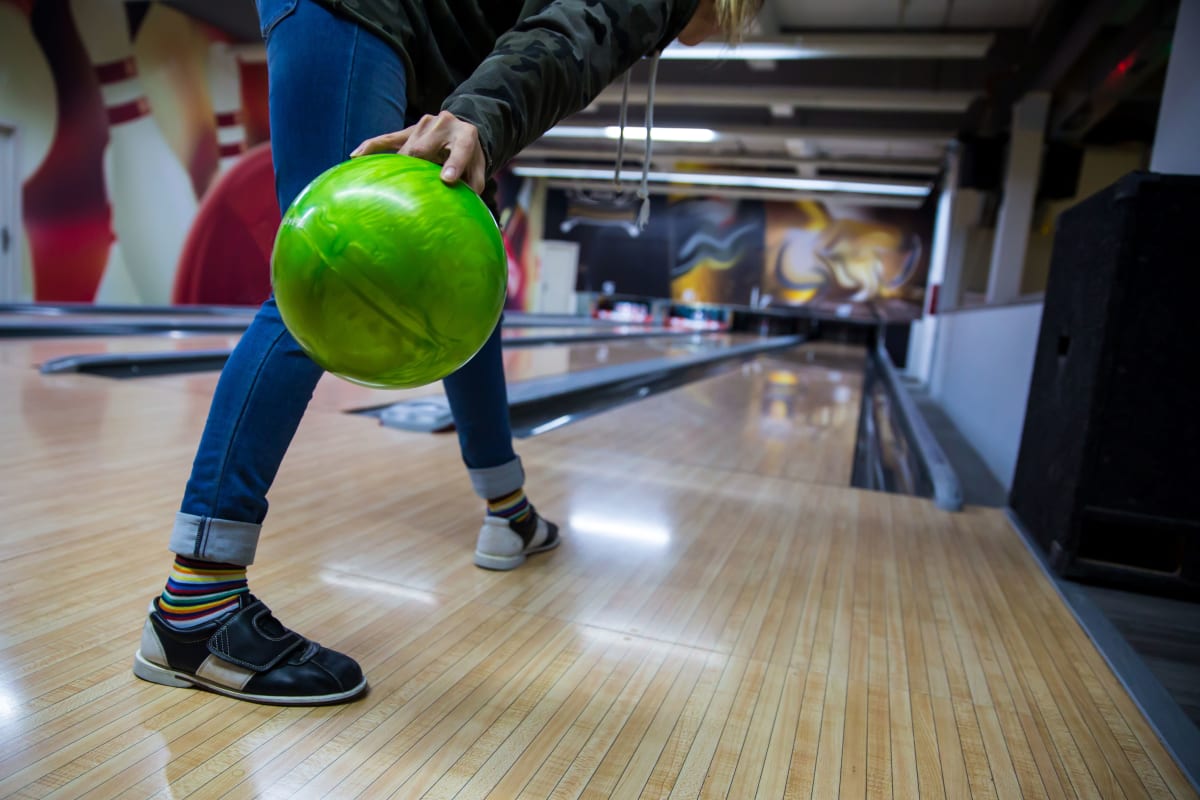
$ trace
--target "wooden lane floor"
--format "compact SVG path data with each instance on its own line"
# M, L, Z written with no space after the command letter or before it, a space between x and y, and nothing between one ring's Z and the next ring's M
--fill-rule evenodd
M0 796L37 797L812 797L1196 797L1191 788L999 512L939 513L926 501L599 450L576 455L544 436L520 442L534 503L563 526L563 546L508 574L480 571L470 563L481 507L471 494L452 438L403 433L319 409L306 416L272 493L272 509L250 584L288 624L361 660L373 685L370 694L352 705L283 710L140 682L128 671L147 603L161 588L169 562L164 543L204 418L180 411L181 392L147 383L46 376L0 364L0 483L5 511L0 548L0 579L7 590L0 634Z
M691 355L700 349L752 341L755 337L742 334L704 334L684 337L641 338L635 337L574 344L508 348L504 350L505 371L509 383L652 359ZM0 340L0 363L21 367L37 367L51 360L76 355L124 354L229 349L236 345L238 336L167 336L159 334L146 336L39 338ZM443 394L440 383L411 390L380 390L359 386L326 374L319 383L311 406L331 411L344 411L381 406L407 399ZM220 374L215 371L136 378L139 383L174 389L207 398L211 397ZM544 328L522 328L515 332L548 330ZM87 376L77 376L84 380L108 380Z
M194 335L237 335L246 329L253 317L254 310L238 308L225 313L146 313L124 314L99 310L89 313L80 311L59 315L40 313L0 312L0 334L5 338L80 338L140 336L152 333L178 333ZM681 334L650 325L626 325L603 323L587 318L557 317L552 324L524 320L522 315L511 315L503 328L505 338L511 339L577 336L584 338L614 338L639 335L670 336Z
M7 338L35 337L39 338L56 337L88 338L98 335L123 336L157 332L186 331L191 333L216 335L229 334L236 335L245 330L250 317L240 313L208 315L190 314L149 314L121 315L97 311L93 313L75 313L64 316L50 316L38 313L32 314L0 312L0 332Z
M188 334L172 335L156 334L136 336L52 337L0 339L0 363L16 366L38 367L56 359L79 355L138 354L173 351L178 352L232 349L240 338L240 333L211 335L205 334Z
M0 363L37 366L55 359L76 355L131 354L178 351L233 349L240 337L240 332L211 334L190 332L160 332L140 335L116 336L107 335L0 338ZM597 334L595 327L507 327L502 330L505 341L517 342L528 338L578 334ZM628 333L622 334L627 329L614 327L600 331L618 338L599 342L645 342L650 347L684 347L695 337L675 336L639 338L638 333L641 329L628 329ZM111 321L110 317L98 317L97 322ZM720 335L706 334L709 339Z
M698 348L710 348L749 341L758 337L744 335L708 335L699 340L658 338L642 339L637 338L573 344L507 348L502 352L508 384L540 378L581 372L602 367L661 358L684 357L695 353ZM329 410L351 411L377 407L421 397L444 396L441 383L405 390L381 390L359 386L326 374L320 381L313 397L313 406ZM196 373L144 379L159 385L206 397L211 396L219 377L217 373Z
M131 355L175 351L179 352L232 349L240 338L240 334L213 335L152 335L0 339L0 364L31 371L52 360L71 356L116 354ZM332 411L392 402L394 393L353 385L330 376L324 376L318 385L312 401L313 407ZM149 383L186 392L194 397L181 403L188 413L204 414L220 373L213 371L166 376L137 378L138 382ZM65 374L46 378L46 385L63 387L110 381L114 379L85 375ZM88 409L80 409L81 413L88 414Z
M713 467L725 471L849 486L855 452L866 352L860 347L814 342L783 354L764 355L734 371L712 377L555 430L539 439L539 447L561 448L563 459L579 458L602 452L640 458L644 464L655 462Z

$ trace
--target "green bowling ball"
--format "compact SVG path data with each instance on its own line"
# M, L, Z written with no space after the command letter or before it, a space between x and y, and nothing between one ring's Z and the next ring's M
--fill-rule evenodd
M448 186L441 181L439 165L403 155L385 154L354 158L324 172L305 188L286 211L271 256L272 286L284 323L304 351L321 367L347 380L376 388L410 388L434 382L454 372L476 354L494 330L504 306L507 276L506 255L498 225L480 198L464 183Z

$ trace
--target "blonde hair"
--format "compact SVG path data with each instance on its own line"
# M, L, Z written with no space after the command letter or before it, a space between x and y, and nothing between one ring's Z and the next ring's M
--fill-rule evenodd
M764 0L715 0L715 8L718 22L729 44L736 44L742 40L749 27L763 6Z

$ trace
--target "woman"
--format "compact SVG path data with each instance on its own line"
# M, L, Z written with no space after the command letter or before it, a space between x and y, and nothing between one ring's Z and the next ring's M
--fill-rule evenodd
M309 181L347 156L394 151L441 163L444 182L462 181L481 193L497 169L564 117L580 109L643 56L660 50L674 38L691 46L723 31L732 40L750 20L760 0L257 0L267 51L272 148L279 205L284 210ZM264 304L223 369L169 545L176 558L163 594L152 602L133 670L140 678L168 685L200 687L249 701L301 705L347 701L365 691L367 681L353 658L321 646L282 626L248 590L245 567L252 563L267 505L266 495L321 373L287 332L272 298ZM479 354L444 382L471 484L487 505L474 562L484 568L511 569L558 544L557 527L539 516L523 494L524 472L512 447L498 326Z

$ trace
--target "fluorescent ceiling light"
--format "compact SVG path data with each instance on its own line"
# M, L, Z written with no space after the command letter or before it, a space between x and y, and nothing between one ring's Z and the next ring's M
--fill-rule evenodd
M716 132L710 129L690 128L664 128L652 128L651 138L656 141L705 143L713 142L720 138ZM559 125L546 132L543 136L553 138L577 138L596 139L600 138L619 139L621 130L619 126L596 127L582 126L563 126ZM626 140L644 140L646 136L646 129L642 127L626 126L624 130Z
M655 141L708 143L716 141L719 137L717 133L711 129L693 128L651 128L651 138ZM624 131L625 139L646 139L646 129L642 127L625 126ZM622 129L618 126L609 126L604 129L604 135L610 139L620 139Z
M742 187L803 192L828 192L887 195L905 197L926 197L932 189L928 184L907 184L836 180L813 178L795 178L779 176L652 172L647 175L648 183L681 184L723 187ZM512 170L517 176L524 177L587 180L611 180L614 171L591 168L516 166ZM642 174L635 170L624 170L620 178L633 182L640 180Z
M716 41L692 46L674 43L665 48L661 58L675 60L734 60L767 61L850 58L869 59L915 58L920 59L976 59L985 57L995 38L988 34L827 34L776 38L768 40L746 41L734 47Z
M692 46L673 44L664 49L660 58L670 60L796 60L832 57L830 53L814 48L790 45L755 43L744 43L734 47L722 44L709 43Z
M863 143L885 143L890 148L905 147L928 147L936 149L936 158L940 158L946 146L956 136L951 130L929 131L900 131L893 129L809 128L758 124L760 125L724 125L711 131L715 141L738 139L773 142L799 138L812 141L851 142L857 146ZM610 140L608 129L617 130L616 126L559 125L543 134L543 138ZM626 145L641 146L644 142L644 129L641 138L632 134L641 128L626 125ZM679 130L695 131L708 129L655 128L652 133L655 140L661 140ZM684 136L708 136L703 134L688 133ZM884 145L876 144L876 148Z
M544 133L543 136L549 138L581 138L592 139L603 138L605 134L605 128L601 127L571 126L563 125L559 125Z

